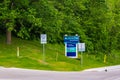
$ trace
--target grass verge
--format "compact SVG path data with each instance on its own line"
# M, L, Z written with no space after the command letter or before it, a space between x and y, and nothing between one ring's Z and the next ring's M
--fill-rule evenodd
M38 42L40 41L32 41L24 40L17 38L13 37L12 39L12 43L11 45L7 45L5 42L5 38L4 36L0 36L0 66L9 67L25 68L32 69L47 70L64 71L79 71L85 69L97 67L108 66L112 65L116 65L120 63L120 53L116 51L111 55L107 57L106 62L105 64L104 61L104 55L97 56L86 53L83 53L83 63L81 66L80 59L80 52L79 54L79 58L75 59L73 59L65 57L64 45L62 44L46 44L45 47L45 55L43 60L43 56L42 45ZM17 47L19 47L19 51L20 55L21 56L17 57Z

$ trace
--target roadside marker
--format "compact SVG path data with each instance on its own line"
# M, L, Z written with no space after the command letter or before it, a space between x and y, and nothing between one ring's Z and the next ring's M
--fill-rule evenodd
M20 56L19 51L19 47L17 47L17 57L19 57Z

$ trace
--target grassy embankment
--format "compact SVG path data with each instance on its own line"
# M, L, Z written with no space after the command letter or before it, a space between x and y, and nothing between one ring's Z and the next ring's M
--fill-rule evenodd
M40 41L32 41L24 40L17 38L13 37L12 39L12 43L11 45L7 45L5 42L5 37L0 35L0 66L9 67L26 68L31 69L48 70L66 71L76 71L91 68L104 66L115 65L120 63L120 53L116 53L116 51L113 55L109 56L109 59L107 56L107 60L106 65L103 61L104 57L104 55L100 56L90 55L86 53L83 54L83 64L81 67L80 60L80 52L79 54L79 58L77 59L73 59L65 57L64 49L64 45L52 44L46 44L45 47L45 63L43 60L42 45L38 42ZM20 49L20 55L18 58L16 54L17 52L17 47L21 48Z

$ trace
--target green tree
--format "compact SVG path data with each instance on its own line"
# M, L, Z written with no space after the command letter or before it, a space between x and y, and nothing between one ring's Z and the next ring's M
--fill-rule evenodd
M15 25L15 20L17 17L19 13L18 14L17 10L13 9L13 3L9 1L11 0L5 0L1 3L0 4L0 12L1 10L0 15L1 13L0 19L6 28L6 32L7 36L6 34L7 40L6 39L7 43L7 44L11 44L11 31L14 29Z
M0 4L0 12L1 10L0 14L1 14L0 20L3 21L0 23L3 23L5 28L6 28L7 38L7 43L10 44L11 44L11 31L16 31L16 35L22 38L27 38L25 39L29 38L30 34L30 31L33 30L34 27L40 27L41 23L41 19L36 17L36 10L30 7L29 8L30 2L29 0L17 1L19 0L3 0ZM31 27L28 27L29 26Z

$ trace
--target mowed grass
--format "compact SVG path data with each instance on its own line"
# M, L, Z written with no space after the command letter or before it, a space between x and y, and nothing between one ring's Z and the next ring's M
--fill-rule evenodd
M0 34L0 66L9 67L25 68L30 69L46 70L63 71L78 71L90 68L106 66L111 65L115 65L120 63L120 59L119 54L120 53L116 52L117 54L113 59L113 56L108 56L110 57L105 60L108 62L104 63L103 60L104 62L104 55L100 56L91 55L87 53L83 53L83 63L81 66L80 52L79 54L79 58L75 59L69 58L65 56L65 50L64 44L48 44L50 43L45 44L45 53L43 56L43 45L38 41L23 40L18 38L12 37L12 43L11 45L7 45L5 41L5 36L1 36ZM20 55L18 58L17 53L17 47L19 47L19 51Z

